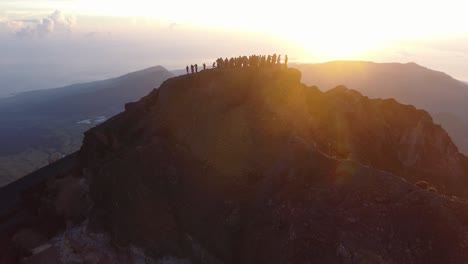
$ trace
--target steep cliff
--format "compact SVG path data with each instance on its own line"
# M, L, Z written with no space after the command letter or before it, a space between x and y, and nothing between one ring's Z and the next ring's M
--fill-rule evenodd
M50 248L26 258L32 262L46 252L60 263L73 258L93 263L112 262L136 262L143 255L148 262L172 263L463 263L468 257L468 206L465 201L467 182L467 158L460 154L445 131L433 123L431 117L424 111L400 104L394 100L369 99L355 91L340 87L324 92L300 83L300 73L293 69L263 68L210 70L170 79L138 102L127 104L125 112L87 132L74 168L63 176L50 175L48 187L37 190L39 196L47 194L49 203L56 203L53 212L69 225L55 225L55 231L46 234ZM3 237L5 242L24 233L24 226L19 225ZM41 227L30 225L30 229L43 234ZM64 241L74 250L65 251ZM77 209L67 211L69 204Z

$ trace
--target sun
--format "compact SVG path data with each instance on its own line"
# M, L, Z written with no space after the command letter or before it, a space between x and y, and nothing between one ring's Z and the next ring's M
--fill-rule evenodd
M342 20L318 20L313 23L307 24L296 23L295 25L289 25L287 32L289 38L302 47L306 54L303 54L306 59L317 61L334 60L357 60L364 59L373 52L387 47L391 42L392 37L389 32L366 26L361 20L351 20L344 24Z
M349 60L364 59L367 55L373 51L383 47L385 45L385 41L375 37L370 34L368 35L363 34L355 35L346 35L332 34L320 35L311 33L310 35L303 33L299 36L293 37L303 48L307 54L304 55L310 59L321 60Z

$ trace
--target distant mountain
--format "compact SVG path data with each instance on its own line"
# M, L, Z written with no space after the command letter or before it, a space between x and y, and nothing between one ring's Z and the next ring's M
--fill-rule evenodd
M176 76L180 76L181 75L186 74L186 69L178 69L176 70L172 70L171 73L172 73Z
M124 110L124 103L138 100L167 79L174 75L161 66L158 66L127 74L116 78L88 83L76 84L59 88L26 92L7 98L0 99L0 151L0 186L4 184L65 155L75 151L81 146L82 133L86 130Z
M303 75L302 80L308 85L316 85L322 89L327 90L338 85L344 85L349 88L357 90L372 98L394 98L400 102L413 105L419 108L427 110L431 113L436 123L440 123L449 133L461 151L468 155L468 133L468 85L451 77L447 74L429 69L413 63L378 63L359 61L336 61L318 64L303 64L293 66L301 71ZM443 113L450 113L457 121L457 125L453 125L454 119L447 120Z
M0 111L3 113L19 113L30 112L56 115L60 113L64 115L71 115L95 114L98 112L104 114L110 113L115 114L123 110L123 105L127 102L137 100L146 94L152 89L168 78L174 75L161 66L157 66L128 74L119 77L106 80L80 84L76 84L59 88L26 92L8 98L0 99Z
M468 169L467 158L459 152L445 131L433 122L428 113L390 99L371 99L342 86L324 92L300 82L301 74L298 70L275 67L218 69L171 78L137 102L126 104L124 112L87 131L79 152L39 170L5 187L0 190L0 263L82 263L239 263L254 264L311 263L343 264L352 263L465 263L468 258Z

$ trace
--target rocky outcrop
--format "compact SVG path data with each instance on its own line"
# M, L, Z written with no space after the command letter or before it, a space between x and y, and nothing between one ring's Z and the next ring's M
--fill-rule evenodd
M466 113L466 98L468 98L468 86L446 74L426 68L415 63L377 63L365 61L334 61L316 64L301 64L293 66L302 72L303 76L302 80L305 84L318 86L327 90L344 83L348 88L355 89L371 98L394 98L400 102L413 105L419 108L427 110L434 117L435 123L442 125L462 153L468 155L468 141L466 137L468 130L468 117Z
M124 112L87 132L72 176L55 178L42 193L52 193L49 203L64 220L65 226L46 236L49 254L63 253L57 262L88 259L92 263L153 261L157 263L464 263L468 256L468 206L466 199L467 158L460 154L444 130L434 124L427 113L391 100L371 100L354 91L341 86L326 92L300 83L300 73L294 69L262 68L235 69L211 70L170 79L138 102L127 104ZM16 239L26 232L34 245L24 243L23 249L45 243L27 230L15 229ZM94 254L100 249L104 254Z
M126 105L127 111L111 122L88 132L82 152L84 163L96 159L95 151L126 151L128 143L146 145L145 140L156 139L165 141L168 145L177 144L187 147L196 159L209 162L226 173L239 174L249 169L254 160L266 160L271 153L267 151L275 140L293 135L300 138L326 155L341 160L354 160L362 164L397 174L413 182L424 180L432 182L445 192L465 196L461 181L465 185L467 177L463 167L463 158L445 131L439 126L434 124L429 114L412 106L402 105L391 99L369 99L357 92L341 86L324 93L315 87L307 87L299 82L300 72L291 69L283 70L207 71L194 76L184 76L169 80L139 103ZM259 148L259 143L264 143L265 149Z
M140 102L127 105L125 113L86 133L84 145L80 153L80 162L91 174L91 195L95 204L92 223L112 234L113 239L123 246L136 244L157 257L165 255L187 257L203 263L286 263L290 262L359 263L363 261L397 263L409 262L424 263L430 260L464 259L464 215L467 209L464 203L450 200L452 193L463 196L466 176L460 155L448 136L426 112L402 105L393 100L370 100L355 91L340 87L325 93L300 83L300 73L294 70L244 69L240 70L208 71L169 80ZM425 180L446 196L423 190L410 183ZM443 222L451 221L450 227L438 227Z

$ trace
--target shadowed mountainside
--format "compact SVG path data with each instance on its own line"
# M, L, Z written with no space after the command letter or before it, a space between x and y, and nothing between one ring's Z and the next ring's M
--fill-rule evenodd
M456 144L464 154L468 154L468 138L464 135L468 134L468 116L466 112L468 105L466 98L468 98L468 85L455 79L444 73L432 70L413 63L378 63L359 61L335 61L326 63L297 65L293 66L303 73L303 82L309 85L316 85L326 90L344 84L349 88L355 89L372 98L394 98L400 102L413 105L419 108L428 110L434 117L436 123L440 123L449 133ZM458 123L454 124L454 118L447 117L446 113L454 116Z
M171 259L178 263L461 263L467 259L468 205L465 200L468 173L467 158L459 153L445 131L424 111L390 100L370 99L344 87L338 87L327 92L300 83L301 75L296 69L248 68L203 71L170 79L138 102L126 104L125 112L86 132L83 146L77 155L75 164L65 172L53 172L63 161L50 165L50 175L30 191L23 189L23 203L2 212L2 258L7 261L24 255L31 264L47 257L48 263L87 260L92 262L135 263L141 255L160 261ZM0 195L12 188L8 186L0 190Z
M38 168L46 165L50 162L78 150L81 145L83 132L110 117L122 111L126 102L137 100L159 85L165 80L173 75L161 66L157 66L125 75L117 78L88 83L72 85L60 88L27 92L12 97L0 99L0 169L0 187Z

